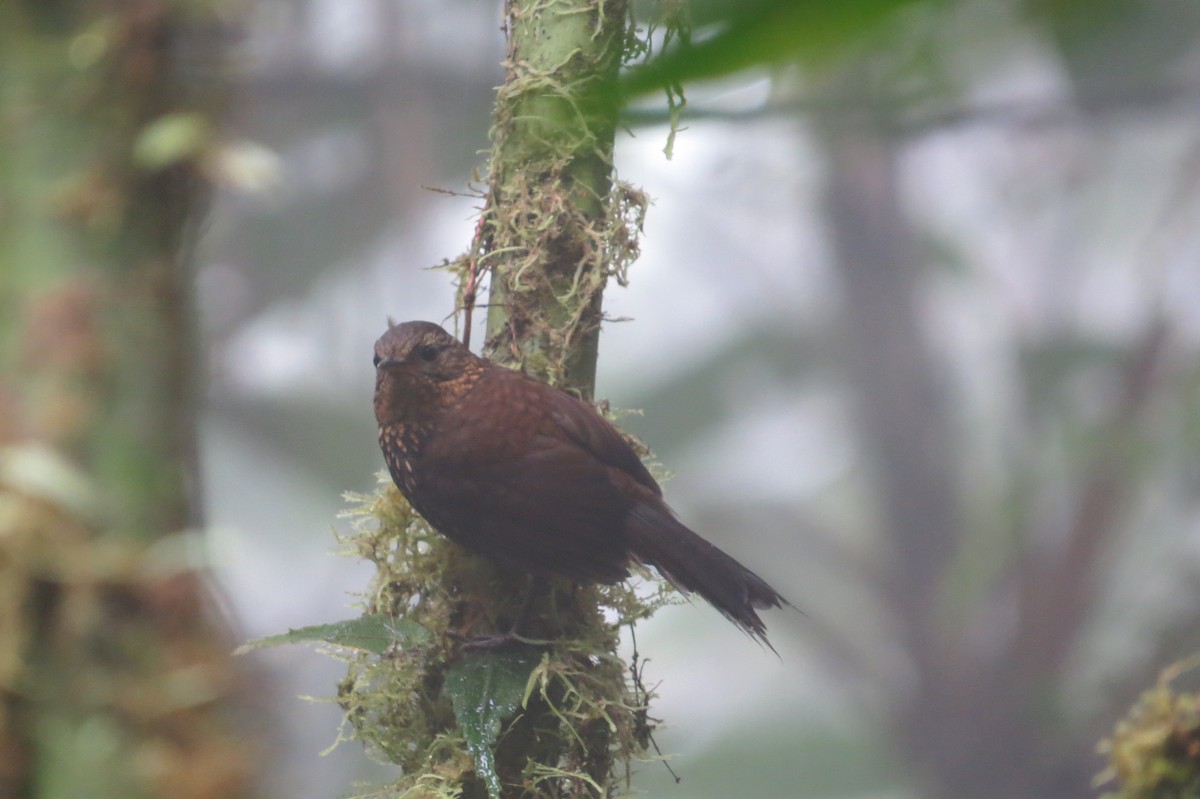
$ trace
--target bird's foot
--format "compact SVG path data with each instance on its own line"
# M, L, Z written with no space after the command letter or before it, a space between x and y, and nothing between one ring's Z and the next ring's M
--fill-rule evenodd
M551 642L542 640L526 638L511 630L507 632L470 636L454 631L447 633L450 638L460 643L463 649L482 651L493 651L521 646L542 647L549 646Z
M525 624L530 614L534 599L538 595L544 593L548 587L544 578L535 575L531 577L529 587L509 630L505 632L470 637L456 631L451 631L447 634L465 649L491 651L521 646L548 647L553 642L522 637L518 632Z

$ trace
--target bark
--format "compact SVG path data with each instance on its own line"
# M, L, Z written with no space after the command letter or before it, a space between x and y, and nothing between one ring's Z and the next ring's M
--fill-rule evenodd
M229 642L212 617L202 574L182 554L183 532L197 525L194 451L196 375L185 264L190 219L204 199L198 168L209 141L209 109L182 65L185 44L207 29L198 8L155 0L124 3L24 1L0 6L0 226L0 596L0 796L232 796L244 791L251 760L224 720L223 698L230 689Z

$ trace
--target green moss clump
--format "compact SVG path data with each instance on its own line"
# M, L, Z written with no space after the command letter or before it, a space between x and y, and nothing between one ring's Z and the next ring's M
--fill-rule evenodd
M348 552L374 563L377 572L363 602L365 614L382 614L429 632L419 644L401 642L380 656L366 652L343 653L349 669L337 692L348 722L346 738L362 741L373 758L402 767L402 776L393 784L370 794L403 797L481 797L487 795L444 688L447 671L464 656L459 638L508 629L524 598L528 576L509 572L460 548L429 528L383 474L377 495L348 495L353 531L341 540ZM540 659L530 675L522 709L504 724L495 748L496 770L505 786L505 797L619 796L626 793L633 762L645 758L653 723L646 708L652 696L614 653L620 627L647 617L673 597L670 588L657 584L643 596L627 582L612 586L575 586L562 581L536 600L525 633L543 642Z
M1109 758L1109 766L1097 777L1097 784L1117 783L1118 789L1103 795L1103 799L1193 799L1200 796L1200 695L1193 693L1174 693L1169 686L1176 676L1200 663L1200 657L1189 663L1181 663L1165 672L1155 687L1145 692L1126 717L1117 723L1112 736L1101 743L1098 750Z

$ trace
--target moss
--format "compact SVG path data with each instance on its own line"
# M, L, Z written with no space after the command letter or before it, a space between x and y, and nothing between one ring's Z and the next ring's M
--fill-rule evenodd
M418 623L431 633L429 644L383 653L341 653L349 668L336 696L349 722L345 738L362 741L374 758L401 766L402 777L376 795L415 797L484 796L443 684L448 670L463 654L455 636L506 629L520 607L527 577L511 573L465 551L432 530L411 508L383 473L377 495L348 495L353 530L341 540L347 552L373 562L377 572L363 600L364 611ZM648 704L652 696L615 653L620 628L647 617L674 597L670 589L654 583L641 594L628 582L610 586L570 586L563 583L536 601L528 629L529 636L549 642L531 676L522 712L505 725L496 747L500 775L514 795L536 797L620 795L626 792L633 762L647 758ZM613 762L621 764L620 777L611 775Z
M478 284L482 271L493 274L493 308L503 307L499 324L490 324L485 351L494 360L511 365L552 384L590 394L594 368L580 372L579 360L583 342L596 337L601 322L600 297L609 278L625 286L629 267L639 255L638 239L649 203L644 193L626 183L617 183L596 214L570 196L562 165L556 163L546 175L532 179L524 172L513 175L499 194L504 200L488 202L481 213L477 239L470 250L447 266L459 275L460 306L465 303L464 292Z
M1180 664L1165 671L1156 686L1145 692L1126 717L1118 722L1111 737L1101 743L1100 752L1108 757L1109 765L1096 780L1099 785L1114 783L1117 789L1103 795L1103 799L1191 799L1200 795L1200 694L1172 692L1170 684L1179 675L1200 665L1200 656Z
M619 100L615 89L621 63L649 54L653 31L635 29L630 0L523 0L504 7L509 38L505 81L497 93L487 191L474 239L466 253L444 266L456 274L468 332L477 294L489 283L487 357L585 397L593 393L603 291L610 278L623 286L639 250L638 241L649 202L643 192L616 179L611 161ZM458 730L443 683L460 653L452 635L508 630L526 593L526 579L466 553L429 529L384 478L384 489L375 497L355 497L355 531L346 545L376 565L377 575L365 599L366 609L417 623L432 633L432 644L384 656L354 655L340 694L354 736L406 771L388 795L442 797L487 796ZM620 628L650 615L675 594L657 583L642 597L630 584L579 587L560 580L536 600L524 632L547 643L541 661L532 672L521 712L506 724L495 747L495 765L507 798L618 795L628 792L633 761L645 757L654 723L647 710L651 698L636 668L627 668L616 654ZM677 3L667 3L668 38L684 29ZM678 91L668 94L672 108L682 107Z
M646 44L635 32L628 0L538 0L508 5L509 50L504 84L498 90L491 135L493 142L485 203L469 250L447 266L459 275L459 307L470 310L479 286L489 277L488 340L483 351L494 360L516 366L552 384L590 395L594 377L603 288L610 277L624 284L626 270L638 255L638 236L648 203L642 192L614 179L612 155L618 105L615 87L621 61L646 52Z

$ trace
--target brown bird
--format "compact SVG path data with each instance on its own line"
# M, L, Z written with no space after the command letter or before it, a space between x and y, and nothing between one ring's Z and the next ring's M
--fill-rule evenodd
M589 404L520 373L478 357L436 324L415 321L390 326L375 344L376 387L374 401L380 444L393 480L412 505L436 530L464 547L534 575L559 574L580 582L615 583L627 577L631 559L654 567L681 591L698 593L741 629L767 645L765 625L755 610L790 604L761 578L681 523L662 499L661 489L621 434Z

